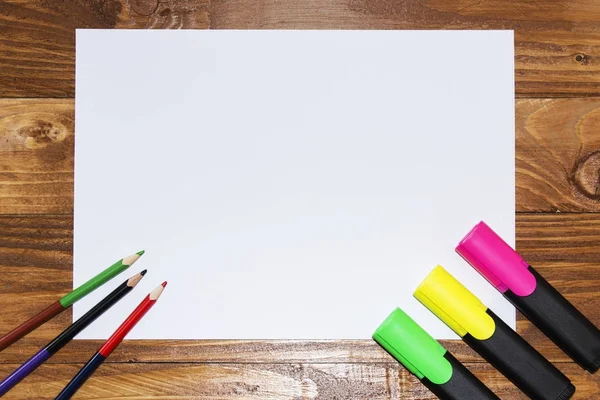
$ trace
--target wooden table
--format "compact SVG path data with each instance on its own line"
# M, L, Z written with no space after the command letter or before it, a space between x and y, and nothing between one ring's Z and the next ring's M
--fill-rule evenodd
M591 0L518 1L496 0L245 0L9 0L0 2L0 332L4 332L71 289L72 249L75 28L97 28L404 29L514 29L516 52L516 159L517 249L596 324L600 324L600 83L600 2ZM248 399L434 399L419 382L370 341L153 341L125 343L84 387L77 398ZM7 395L6 399L51 399L98 347L98 342L79 341L69 345ZM576 399L600 399L600 374L592 376L574 364L527 321L519 318L517 330L573 380L577 388ZM71 313L65 313L0 354L0 377L6 375L70 323ZM444 343L503 399L525 399L514 386L460 342ZM444 63L435 53L427 59L414 59L413 63ZM478 63L478 54L472 54L472 63Z

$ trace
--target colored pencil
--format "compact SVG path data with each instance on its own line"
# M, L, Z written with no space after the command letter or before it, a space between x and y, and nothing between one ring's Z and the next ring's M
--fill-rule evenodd
M139 252L131 255L120 260L66 295L42 311L0 338L0 352L18 340L65 310L82 298L131 266L140 256L144 254L143 250Z
M109 309L132 290L142 278L146 274L146 269L128 279L120 285L85 314L38 352L0 383L0 397L1 397L48 359L62 348L68 343L78 334Z
M133 312L127 318L113 334L92 357L58 395L54 400L63 400L70 399L103 362L114 350L120 344L124 338L157 301L167 283L166 280L157 288L146 296Z

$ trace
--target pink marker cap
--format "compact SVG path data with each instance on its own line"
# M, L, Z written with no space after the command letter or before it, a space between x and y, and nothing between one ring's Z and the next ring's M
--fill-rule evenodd
M535 290L536 284L535 278L528 269L528 263L485 223L481 221L464 237L455 250L494 286L503 293L509 290L519 296L528 296Z

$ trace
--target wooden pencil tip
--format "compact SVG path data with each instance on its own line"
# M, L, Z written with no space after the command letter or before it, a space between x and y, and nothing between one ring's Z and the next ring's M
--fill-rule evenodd
M137 261L144 252L145 251L140 251L142 252L135 253L122 259L122 264L125 265L130 266Z
M166 284L166 282L165 282L159 286L155 289L149 294L149 299L152 300L156 300L159 298L163 291Z
M146 270L144 270L131 277L127 282L127 286L131 287L135 287L140 281L142 279L146 272Z
M142 250L136 253L137 255L142 256L145 252L145 250Z
M164 281L161 285L163 288L166 287L167 283L167 281Z

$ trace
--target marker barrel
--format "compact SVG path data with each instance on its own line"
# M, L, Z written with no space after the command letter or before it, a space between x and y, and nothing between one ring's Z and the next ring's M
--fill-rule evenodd
M600 330L592 323L537 272L533 267L529 266L528 271L536 278L536 289L528 296L520 297L509 291L504 293L505 297L524 315L543 332L570 357L582 367L592 373L598 371L600 364Z
M494 400L499 398L449 352L444 353L444 359L448 361L452 368L452 376L446 383L440 384L434 384L426 378L420 380L430 391L443 400Z
M569 356L582 367L592 373L596 372L600 366L600 330L580 312L538 273L530 265L484 222L480 222L464 237L455 250L494 286L524 315Z
M393 357L418 378L422 383L442 400L499 400L499 398L434 339L403 311L397 307L377 329L373 335L373 339L379 344Z
M464 341L528 396L533 399L546 400L565 400L571 398L575 392L575 387L569 379L488 308L487 313L493 320L495 324L494 334L487 340L479 340L468 334L463 337Z
M567 377L563 374L489 309L474 295L441 266L436 266L415 291L415 297L462 338L465 342L532 399L539 400L567 400L574 394L575 388Z

